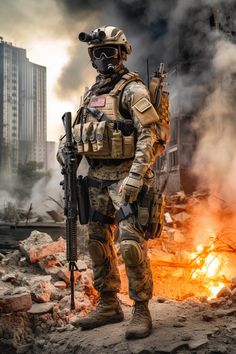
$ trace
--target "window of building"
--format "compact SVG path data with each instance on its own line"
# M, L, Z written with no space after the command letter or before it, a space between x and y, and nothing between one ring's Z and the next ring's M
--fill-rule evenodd
M177 168L178 166L179 161L178 160L178 153L177 149L173 151L170 151L168 154L168 160L169 170L172 170Z
M166 155L167 154L162 154L164 155L159 156L157 160L156 166L156 170L159 171L163 171L165 169Z

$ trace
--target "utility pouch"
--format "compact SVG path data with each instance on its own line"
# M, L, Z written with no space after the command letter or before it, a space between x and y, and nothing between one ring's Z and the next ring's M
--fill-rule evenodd
M106 122L104 121L103 121L99 123L96 130L96 135L97 147L97 151L101 150L103 147L104 143L103 139L104 139L105 130L106 126Z
M77 196L78 204L78 208L79 220L81 225L87 224L89 220L89 198L88 183L88 179L87 177L79 176L77 180L77 191L78 195Z
M89 139L90 133L92 129L92 122L88 122L83 125L82 136L83 144L83 148L85 153L89 151Z
M151 196L150 193L149 194L148 187L146 186L144 186L141 191L139 195L138 204L138 221L144 229L145 231L147 227L149 222L150 216Z
M123 151L124 157L130 158L134 156L135 152L134 140L134 136L133 134L129 136L123 136Z
M78 153L82 153L83 151L83 146L82 133L82 129L83 127L81 123L76 125L75 124L73 132L75 140L77 144L77 147Z
M97 122L93 122L92 128L89 138L92 148L93 152L96 152L98 150L97 146L96 133L98 124Z
M115 158L120 157L121 157L123 152L122 145L122 134L120 130L114 130L113 132L112 130L111 147L111 157Z

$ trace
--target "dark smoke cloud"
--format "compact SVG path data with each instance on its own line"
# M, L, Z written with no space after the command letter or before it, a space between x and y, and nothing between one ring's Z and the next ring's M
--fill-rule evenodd
M211 30L211 26L215 26L210 21L216 5L223 10L229 11L228 6L235 7L235 1L227 0L202 0L198 1L190 0L117 0L113 1L105 0L100 0L98 3L91 0L86 1L78 0L56 0L57 4L67 19L70 19L71 27L78 28L78 32L82 30L90 31L104 24L117 26L123 29L132 45L133 49L133 55L129 58L128 67L139 71L145 79L145 75L146 59L149 58L151 70L155 69L160 61L166 62L169 67L181 60L196 59L206 59L210 62L213 57L216 39ZM84 71L88 71L88 60L86 44L79 43L74 40L71 52L71 59L65 66L64 70L61 77L58 82L57 91L59 95L66 95L68 97L75 92L76 87L75 80L78 88L84 80ZM208 78L209 67L206 67L202 78L206 79L206 72ZM86 19L86 23L83 28L79 28L81 21ZM198 75L197 82L202 82ZM196 79L192 73L192 77L196 83ZM223 25L227 28L227 22ZM91 73L88 77L92 77Z

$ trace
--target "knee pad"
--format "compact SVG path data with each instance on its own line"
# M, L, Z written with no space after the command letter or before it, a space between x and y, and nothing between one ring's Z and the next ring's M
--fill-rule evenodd
M101 242L93 239L88 241L88 249L90 256L92 260L95 265L101 265L105 262L107 255L107 253L105 245Z
M120 247L122 255L122 256L127 267L128 266L137 266L142 263L142 262L144 259L144 252L140 244L137 242L133 240L124 240L120 242Z

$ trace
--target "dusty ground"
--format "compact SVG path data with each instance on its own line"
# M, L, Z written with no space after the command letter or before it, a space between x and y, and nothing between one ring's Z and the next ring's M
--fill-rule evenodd
M127 306L123 306L125 313L125 320L123 323L108 325L89 331L82 331L78 328L68 329L62 332L63 328L58 332L44 335L35 339L35 344L31 354L37 354L41 353L48 354L54 353L81 354L90 354L94 353L105 354L111 353L124 354L149 354L174 353L183 354L187 353L210 354L224 353L231 354L236 354L236 308L231 308L230 315L225 315L222 317L218 317L208 322L203 320L202 316L210 311L213 316L221 316L221 310L209 310L204 305L196 303L190 300L183 302L167 301L164 303L158 303L156 298L151 301L150 307L153 319L153 330L151 336L147 338L138 340L127 341L124 336L125 329L131 316L132 308Z
M187 300L183 302L169 301L167 300L163 303L159 303L155 297L151 302L150 307L153 319L153 330L151 336L147 338L138 340L127 341L124 335L132 310L131 306L123 305L125 316L125 321L118 324L107 325L99 328L88 331L82 331L75 326L69 325L64 327L60 327L50 333L44 333L34 337L33 345L25 351L25 348L19 348L15 351L2 342L0 346L0 352L3 354L25 353L30 354L52 354L56 353L61 354L106 354L110 353L125 354L161 354L168 353L185 354L189 353L204 354L216 354L220 353L231 354L236 354L236 308L231 307L229 310L215 309L210 308L209 305L194 302L193 300Z

